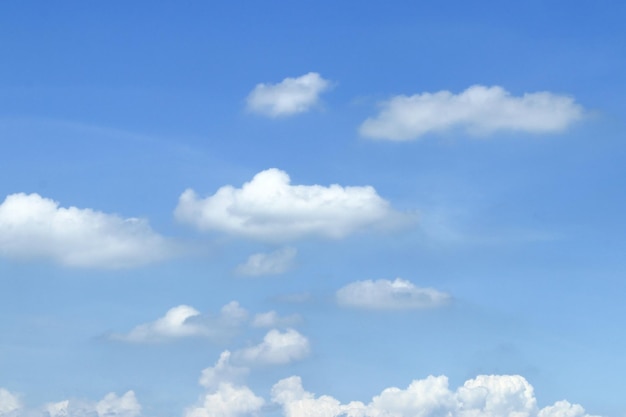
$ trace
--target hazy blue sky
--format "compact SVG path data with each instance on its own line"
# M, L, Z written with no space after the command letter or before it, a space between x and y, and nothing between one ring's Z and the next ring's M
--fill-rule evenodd
M0 417L232 417L255 416L318 417L539 417L626 416L625 252L626 168L626 3L615 1L352 1L101 1L7 1L0 2Z

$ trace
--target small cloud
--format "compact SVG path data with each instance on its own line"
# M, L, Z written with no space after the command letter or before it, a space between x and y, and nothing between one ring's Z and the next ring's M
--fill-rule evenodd
M311 72L296 78L285 78L282 82L275 84L268 84L262 83L257 85L246 99L247 109L252 112L271 117L287 116L305 112L309 110L318 103L320 94L325 91L330 87L330 82L322 78L318 73Z
M33 194L19 194L8 195L0 207L0 255L11 259L48 259L66 266L75 267L120 268L139 266L169 258L174 249L172 245L151 229L147 221L136 218L122 218L118 216L88 209L82 209L74 207L60 207L58 202Z
M319 185L291 185L290 176L285 172L274 168L257 173L253 179L238 189L231 186L223 186L212 196L200 199L192 189L186 190L180 197L174 214L178 221L192 225L203 231L218 231L271 242L285 241L312 236L318 236L335 239L342 238L361 230L375 227L394 226L406 222L410 217L394 211L388 202L379 196L372 186L352 186L344 187L335 184L327 187Z
M252 365L281 365L301 360L308 356L310 352L310 346L307 338L295 330L289 329L284 332L274 329L266 334L263 341L258 345L243 349L235 352L235 357L240 361Z
M138 417L141 413L141 406L137 400L133 391L129 391L120 397L119 397L114 393L107 394L102 400L97 403L95 408L98 415L98 417Z
M499 131L517 131L538 134L561 132L583 117L583 109L572 97L546 92L527 93L518 97L512 96L509 92L498 86L488 87L475 84L458 95L447 91L417 94L412 96L398 95L380 104L381 110L378 115L363 122L359 130L361 135L371 138L399 141L413 140L429 133L440 133L454 129L461 129L474 136L486 136Z
M202 337L213 339L220 339L228 337L248 319L248 313L234 301L223 307L217 317L202 314L191 306L181 305L171 309L162 317L153 322L142 324L136 327L126 334L111 334L108 339L132 343L159 343L183 338Z
M265 403L264 399L255 395L252 390L245 386L237 386L230 383L222 383L214 390L205 395L201 405L189 408L185 413L185 417L244 417L256 415Z
M297 251L295 248L287 247L268 253L257 253L250 256L246 262L236 267L235 273L239 275L255 277L259 276L276 275L282 274L290 270L293 266Z
M282 317L278 315L275 311L268 311L270 312L256 314L251 324L254 327L276 328L277 327L292 327L301 322L301 317L296 314L291 315Z
M0 388L0 417L9 415L17 411L22 408L22 404L19 397L15 394L14 394L3 388Z
M231 352L227 350L222 352L218 360L214 366L204 369L199 380L200 385L210 389L218 388L221 383L235 383L240 381L248 374L249 370L248 368L235 366L230 363Z
M337 303L344 307L375 310L403 310L432 308L441 306L449 302L450 298L448 294L429 288L421 288L404 279L397 278L393 281L383 279L374 281L370 280L353 282L338 290L336 294Z

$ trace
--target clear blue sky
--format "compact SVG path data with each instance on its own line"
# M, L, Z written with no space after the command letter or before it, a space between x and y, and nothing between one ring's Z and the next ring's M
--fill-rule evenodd
M625 337L626 169L626 6L622 2L546 1L415 1L56 2L6 0L0 6L0 390L0 417L40 416L157 417L315 416L344 414L349 401L361 401L353 416L470 415L463 385L487 396L475 404L478 416L557 416L557 405L574 415L626 416L623 382L626 371ZM419 404L435 394L412 394L408 385L431 376L447 376L449 399L433 399L433 410ZM400 396L382 400L388 387L398 387L418 399L411 409ZM291 384L298 375L313 402L301 405ZM231 389L244 396L216 411L215 401ZM527 394L534 387L531 399L505 395L507 385ZM334 397L336 404L313 403L323 395ZM223 351L232 352L222 368L216 365ZM215 378L198 379L207 368ZM493 408L499 397L508 408Z

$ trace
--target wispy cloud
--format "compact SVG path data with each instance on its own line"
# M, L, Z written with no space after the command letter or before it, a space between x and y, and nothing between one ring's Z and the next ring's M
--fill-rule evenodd
M238 265L234 272L239 275L255 277L262 276L283 274L290 270L293 266L295 258L297 254L297 249L290 247L285 247L269 253L257 253L250 256L245 263Z

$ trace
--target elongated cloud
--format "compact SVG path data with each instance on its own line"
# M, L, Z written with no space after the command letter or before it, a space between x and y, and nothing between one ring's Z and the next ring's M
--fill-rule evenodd
M287 329L284 333L277 330L270 330L265 336L263 341L257 345L237 351L234 355L239 361L252 365L282 365L301 360L308 356L310 352L310 346L307 338L295 330L291 329Z
M271 117L287 116L305 112L309 110L318 103L320 94L330 87L330 82L322 78L318 73L311 72L296 78L285 78L282 82L275 84L268 84L262 83L257 85L247 98L247 107L249 111Z
M234 272L239 275L254 277L272 275L278 275L283 274L290 270L293 266L297 251L295 248L287 247L268 253L257 253L250 256L245 263L238 265Z
M165 316L152 322L139 325L126 334L113 334L108 337L113 340L134 343L156 343L191 337L204 337L218 340L230 337L235 330L248 319L248 312L233 301L223 307L217 317L202 314L191 306L181 305L168 310Z
M180 197L174 216L181 222L190 224L204 231L218 231L268 241L286 241L309 236L317 236L338 239L360 230L376 226L386 226L407 220L407 217L392 210L389 203L380 197L374 188L369 186L345 187L338 185L323 186L319 185L290 185L290 178L286 172L274 168L260 172L240 188L229 186L222 187L212 196L200 199L192 189L186 190Z
M270 312L256 314L254 318L250 324L254 327L265 327L269 328L282 327L291 327L301 322L302 319L299 315L295 314L287 316L280 316L274 311L268 311Z
M396 96L380 104L381 110L377 116L367 119L360 127L360 134L369 138L401 141L412 140L429 133L439 133L454 129L461 129L474 136L486 136L499 131L516 131L536 134L561 132L583 116L583 109L573 98L548 92L527 93L518 97L513 96L501 87L496 86L490 87L475 85L457 95L447 91L417 94L412 96Z
M336 294L337 303L341 306L345 307L376 310L401 310L431 308L438 307L444 305L450 301L450 297L447 293L440 292L431 288L421 288L404 279L398 278L393 281L383 279L374 281L370 280L353 282L338 290Z
M174 248L162 237L153 231L145 220L134 218L125 218L88 209L81 209L74 207L60 207L59 203L36 194L19 194L8 195L0 207L0 255L14 259L48 259L67 266L80 267L120 268L138 266L167 258Z

